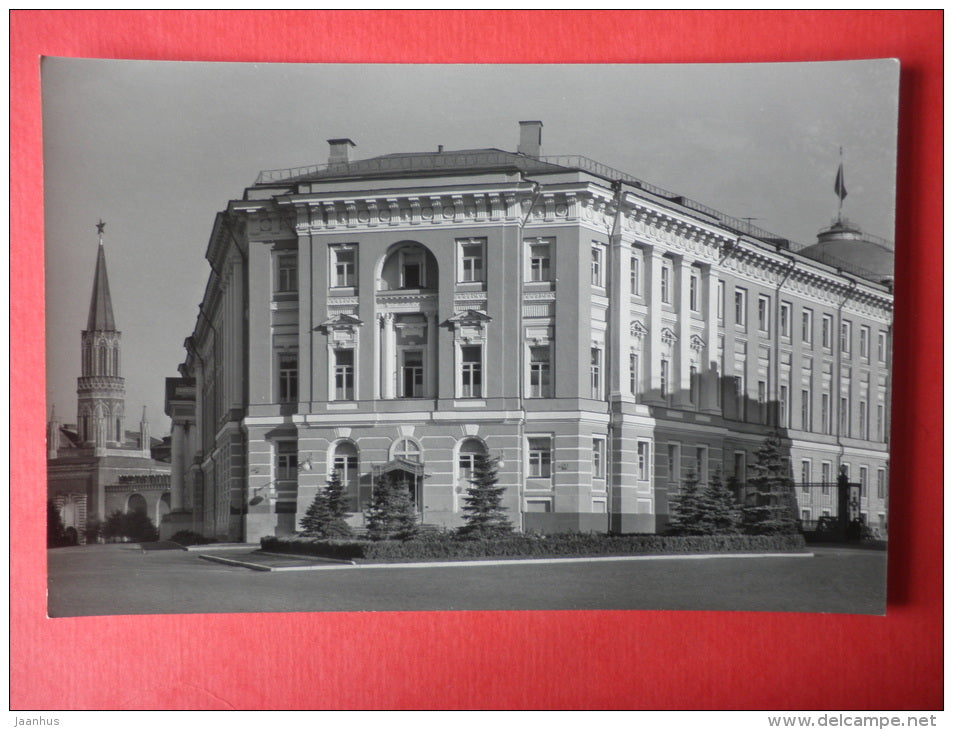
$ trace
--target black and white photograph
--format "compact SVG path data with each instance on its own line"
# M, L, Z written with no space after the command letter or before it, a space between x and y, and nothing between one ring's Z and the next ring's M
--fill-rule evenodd
M48 58L42 62L46 319L48 616L53 617L207 613L530 610L719 610L884 615L891 506L905 495L890 489L890 420L899 63L894 59L774 64L574 65L250 64Z

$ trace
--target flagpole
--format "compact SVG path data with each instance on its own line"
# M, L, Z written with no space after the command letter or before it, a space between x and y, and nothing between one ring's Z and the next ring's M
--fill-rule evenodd
M841 172L839 178L841 182L841 186L843 186L843 149L841 145L839 148L839 168ZM844 196L839 193L838 196L839 200L838 217L838 223L841 223L842 219L842 208Z

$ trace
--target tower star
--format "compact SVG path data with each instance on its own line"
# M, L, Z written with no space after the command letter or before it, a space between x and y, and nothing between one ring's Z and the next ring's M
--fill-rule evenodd
M101 220L103 219L100 219L98 223L96 225L97 231L100 237L103 235L105 226L106 226L106 223Z

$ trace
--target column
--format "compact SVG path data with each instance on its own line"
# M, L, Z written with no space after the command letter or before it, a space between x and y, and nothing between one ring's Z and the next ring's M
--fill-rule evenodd
M171 493L171 502L170 506L172 511L181 510L183 506L184 484L184 464L186 456L185 451L184 424L173 421L171 436L171 467L170 471Z
M645 383L643 400L655 404L661 404L660 394L661 380L661 333L662 325L661 312L662 308L661 299L661 272L663 264L663 257L657 248L653 247L647 254L647 265L648 280L645 284L648 294L648 334L645 338L644 356L648 362L648 382Z
M706 281L707 303L704 314L705 320L705 340L706 344L700 369L703 374L701 399L700 408L704 411L712 413L718 413L718 390L721 386L721 378L725 375L719 371L717 362L718 342L718 278L714 269L709 265L704 274Z
M677 262L678 293L677 304L678 330L678 340L676 348L678 354L677 361L678 375L673 374L673 380L675 395L675 403L690 408L690 403L691 317L690 292L691 260L682 256Z
M380 315L382 325L381 342L381 372L382 376L381 393L383 399L391 399L395 398L396 360L396 346L394 324L394 315L390 313Z
M428 397L434 398L438 398L438 354L437 319L436 312L426 312L427 333L426 331L427 342L428 372L427 376L428 386Z

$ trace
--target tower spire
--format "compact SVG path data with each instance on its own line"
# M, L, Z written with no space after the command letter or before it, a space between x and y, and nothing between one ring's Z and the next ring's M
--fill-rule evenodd
M101 221L96 225L99 237L99 244L87 326L87 331L112 331L116 329L112 306L106 267L105 252L103 244L103 233L106 224Z

